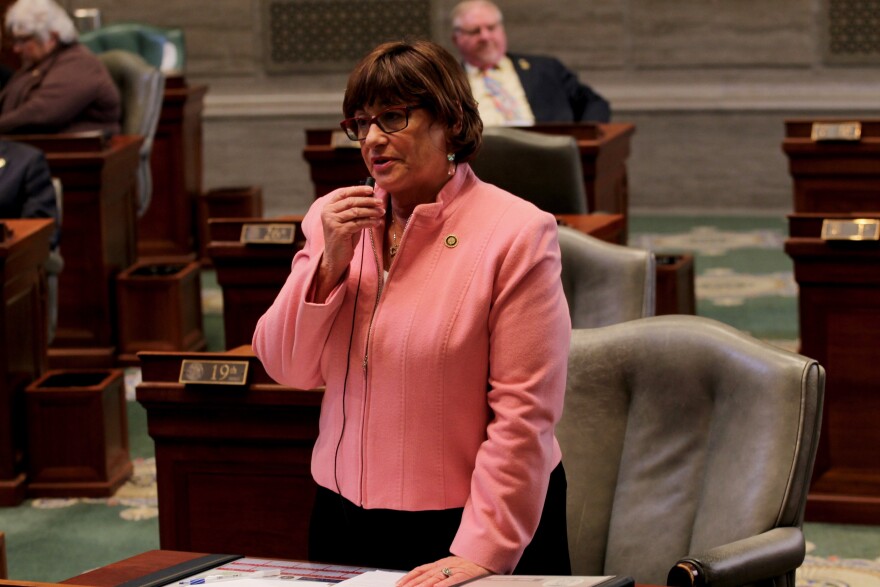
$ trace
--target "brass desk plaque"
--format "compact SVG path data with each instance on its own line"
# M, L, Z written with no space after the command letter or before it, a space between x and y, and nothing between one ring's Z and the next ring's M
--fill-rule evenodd
M850 121L846 122L813 122L811 130L811 140L815 142L828 141L860 141L861 137L861 123L857 121Z
M244 386L246 384L249 362L236 360L208 360L184 359L181 364L179 383L188 384L198 384Z
M876 219L824 219L822 225L821 236L822 240L869 241L867 240L875 241L880 240L880 220Z
M242 230L240 238L240 242L247 244L290 244L294 242L296 231L296 224L259 224L247 223L242 225Z

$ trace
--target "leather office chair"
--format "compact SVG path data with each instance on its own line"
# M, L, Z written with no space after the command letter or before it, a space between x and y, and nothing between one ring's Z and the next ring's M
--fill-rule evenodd
M150 162L152 146L162 106L164 87L164 75L158 70L133 53L117 49L104 52L98 55L107 68L120 91L122 103L122 134L139 135L145 138L140 150L140 161L138 169L138 217L143 216L150 203L152 188L152 180Z
M564 413L557 430L568 478L569 537L574 574L595 575L617 574L633 576L638 584L727 586L755 584L793 587L795 570L804 561L803 514L818 441L825 379L824 369L811 359L767 345L729 326L705 317L666 314L600 328L573 330Z
M176 28L163 28L135 23L119 23L81 34L79 38L80 42L97 54L116 49L126 50L142 57L146 62L167 74L183 73L185 66L185 43L183 30Z
M556 214L584 214L588 212L580 154L575 139L570 136L542 134L509 127L486 127L483 133L483 144L477 156L470 164L480 179L498 186L524 199L530 201L543 210Z
M562 265L561 275L565 294L568 303L573 328L593 328L654 315L656 295L655 288L656 281L655 258L652 251L608 243L566 226L559 226L558 231Z

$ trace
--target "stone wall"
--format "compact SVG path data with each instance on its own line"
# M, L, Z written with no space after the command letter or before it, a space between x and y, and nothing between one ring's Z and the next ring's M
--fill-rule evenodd
M781 214L791 209L791 186L781 145L787 117L880 117L879 28L860 30L861 24L879 21L880 3L876 0L561 0L539 3L529 0L500 0L511 48L523 52L555 54L613 103L614 119L636 124L629 169L631 208L649 210L690 209L700 210L737 209ZM314 197L302 153L305 128L334 126L339 119L347 66L271 75L266 64L269 29L267 3L280 0L193 0L157 3L140 0L67 0L67 8L100 7L104 22L136 21L185 29L189 82L210 84L205 110L205 188L249 184L262 185L268 215L303 212ZM383 0L348 0L362 9L339 21L329 39L347 40L374 30L364 24ZM455 0L420 0L428 5L431 36L451 49L448 13Z

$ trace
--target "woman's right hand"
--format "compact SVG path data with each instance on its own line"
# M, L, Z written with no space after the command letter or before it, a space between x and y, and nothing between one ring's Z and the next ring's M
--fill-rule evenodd
M330 292L335 288L351 261L363 229L371 229L381 225L385 214L384 202L379 198L372 196L373 188L368 186L354 186L338 189L330 194L329 200L322 210L321 216L324 239L324 249L318 276L318 282L314 300L317 304L325 301Z

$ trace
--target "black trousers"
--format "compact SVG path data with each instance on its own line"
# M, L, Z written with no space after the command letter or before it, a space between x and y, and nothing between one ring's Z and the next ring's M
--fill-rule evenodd
M311 520L309 536L309 559L313 561L407 571L417 566L450 556L449 548L461 522L463 508L423 511L404 511L360 508L331 490L319 486ZM571 575L568 546L566 519L566 500L567 484L562 463L551 473L548 491L538 528L515 570L514 574L557 575Z

